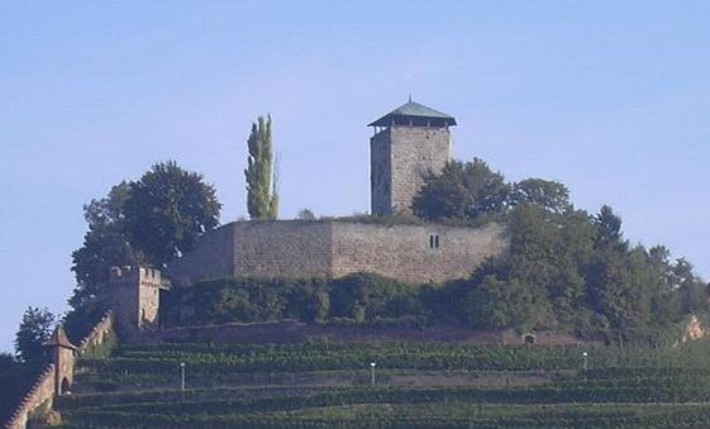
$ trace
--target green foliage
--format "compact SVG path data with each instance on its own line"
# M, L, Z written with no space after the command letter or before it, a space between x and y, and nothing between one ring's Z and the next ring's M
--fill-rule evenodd
M356 273L334 281L331 284L330 300L332 309L331 314L333 318L347 318L354 319L357 324L371 323L379 319L395 319L410 316L420 315L422 310L412 287L376 274L368 273Z
M69 427L174 428L210 427L299 428L543 428L556 427L609 428L632 427L657 428L675 427L702 428L710 424L710 370L707 360L708 342L661 350L606 347L527 347L481 346L446 343L330 344L324 341L285 345L211 344L172 344L120 347L113 359L83 362L79 377L93 374L100 377L92 384L99 389L96 393L58 397L56 404ZM385 384L402 374L411 379L428 375L472 381L472 385L431 385ZM357 367L366 375L368 362L377 361L378 385L347 383ZM235 373L268 375L280 385L264 383L249 387L240 382L225 384ZM305 371L338 378L337 387L315 377L306 385L289 385L295 374ZM181 392L176 385L178 362L186 362L190 389ZM208 388L195 388L193 383L210 378L221 384ZM590 368L582 371L581 352L588 352ZM522 385L509 380L543 380Z
M630 248L621 232L621 219L606 205L597 216L592 216L569 207L563 212L540 204L520 203L509 213L510 250L504 257L486 262L472 277L462 317L473 326L481 328L514 328L522 331L547 328L572 331L584 337L596 337L611 340L620 335L628 338L641 335L653 338L658 332L680 322L688 313L707 311L706 288L684 260L671 261L667 249L658 247L647 250L641 246ZM683 306L686 297L688 304Z
M217 201L215 188L205 183L201 174L184 170L173 161L156 164L136 182L132 182L123 210L126 223L125 234L132 246L142 252L150 264L160 267L176 257L192 249L198 237L219 224L219 212L222 205Z
M439 175L431 174L426 177L423 188L415 197L412 204L412 210L421 219L437 221L443 219L472 219L487 213L497 213L503 211L509 196L510 188L500 173L494 173L485 162L477 158L470 162L450 161Z
M38 366L46 362L45 348L41 345L49 340L55 319L54 315L46 308L35 308L30 306L24 313L16 335L14 344L17 355L23 362Z
M140 257L129 243L125 233L125 217L123 209L130 189L129 183L122 182L111 189L107 197L97 200L92 200L89 204L84 206L84 216L88 224L88 230L84 237L83 246L72 253L72 271L74 272L77 284L69 301L72 310L66 315L63 322L69 336L73 341L77 342L87 335L93 326L108 308L104 293L108 280L109 269L113 266L131 265L140 261Z
M534 205L551 212L561 214L572 208L569 199L569 191L562 183L535 178L529 178L516 183L512 185L512 191L510 197L510 201L513 206L524 204Z
M299 210L297 217L298 220L311 221L317 220L315 215L310 209L306 208Z
M239 278L204 282L193 287L176 289L166 294L161 319L169 325L181 325L238 322L258 322L289 319L295 319L310 323L320 323L349 320L357 324L383 324L403 322L420 322L424 317L424 310L413 287L375 274L357 273L342 278L328 281L321 279L304 279L300 280Z
M248 155L248 165L244 172L247 185L247 207L251 219L266 220L277 219L279 198L277 191L277 179L273 165L273 155L271 125L272 121L270 115L266 118L259 116L256 122L252 124L251 132L247 141Z
M72 309L65 317L64 324L71 339L77 342L84 338L97 321L103 316L108 308L106 292L109 269L113 266L148 264L162 267L166 262L178 255L191 249L200 235L218 225L220 205L216 198L214 187L204 183L203 175L181 169L173 160L155 165L136 182L123 182L113 187L106 198L94 200L83 208L89 231L85 234L83 246L72 253L72 270L76 276L77 285L69 302Z
M329 314L329 300L327 284L322 280L317 279L303 280L289 280L285 279L263 280L247 278L238 278L204 282L194 287L176 289L166 294L164 312L161 316L166 323L180 325L237 322L258 322L287 319L298 319L309 322L323 321Z
M421 297L433 306L429 315L437 318L447 312L477 328L495 329L512 328L522 331L547 328L572 331L584 337L611 340L620 336L627 339L641 335L651 339L692 313L707 312L707 288L693 272L692 266L682 259L671 261L669 251L660 245L647 251L643 246L632 247L623 239L621 218L607 204L594 216L574 208L569 199L569 191L562 183L531 178L507 185L500 173L493 173L483 161L475 159L470 163L450 162L439 175L428 176L422 189L413 202L413 212L423 220L481 221L485 214L507 222L510 239L510 251L499 258L488 261L474 273L469 282L439 292L429 291ZM464 304L443 306L441 300L448 293L448 300Z

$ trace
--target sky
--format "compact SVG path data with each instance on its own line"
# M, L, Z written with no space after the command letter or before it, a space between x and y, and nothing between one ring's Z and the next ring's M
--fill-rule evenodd
M200 172L218 189L224 223L246 216L244 172L248 132L257 115L271 114L279 169L282 219L292 218L304 207L319 215L348 215L369 210L369 123L404 103L411 93L413 100L455 116L453 157L466 161L478 156L513 182L530 176L561 181L570 188L574 205L595 214L606 203L622 217L625 237L634 243L667 245L676 257L686 257L704 279L710 279L710 209L708 160L710 156L710 2L702 1L313 1L119 1L0 1L0 284L0 351L10 351L21 316L29 305L63 313L75 284L71 271L71 252L81 246L86 227L81 207L123 180L136 180L155 163L173 159L184 168Z

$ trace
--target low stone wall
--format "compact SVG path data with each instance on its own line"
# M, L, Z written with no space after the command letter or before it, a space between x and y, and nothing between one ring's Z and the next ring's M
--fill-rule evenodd
M26 427L29 415L33 410L46 403L51 405L55 394L54 387L55 364L49 364L40 375L28 392L22 399L14 412L2 428L7 429L25 429Z
M78 348L78 353L79 357L96 357L96 355L102 355L106 353L106 351L100 349L108 343L112 343L115 339L114 326L114 317L113 313L109 311L104 316L94 327L88 335L82 341Z
M448 342L477 344L525 345L525 336L509 330L503 331L475 331L464 327L448 325L426 327L422 329L409 328L360 326L312 325L296 321L279 321L281 322L253 323L247 324L241 323L175 328L147 333L142 341L153 344L157 341L233 343L273 343L290 344L313 340L326 340L336 343L393 343L406 341L419 342ZM581 344L582 342L571 335L552 332L542 332L534 334L534 343L538 345L560 345Z
M7 422L3 425L3 429L25 429L30 413L39 407L44 404L51 406L56 395L55 388L55 374L57 367L53 362L44 369L28 392L22 399L17 407ZM114 338L113 329L113 314L109 311L95 326L90 333L80 344L78 351L79 356L92 356L101 352L101 347Z

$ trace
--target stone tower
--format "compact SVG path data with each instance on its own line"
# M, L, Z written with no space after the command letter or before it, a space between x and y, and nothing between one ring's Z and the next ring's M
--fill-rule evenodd
M114 267L109 272L109 286L112 308L116 315L117 327L120 335L126 338L131 338L143 330L156 327L158 323L160 289L168 286L163 284L160 271L156 269L132 266Z
M73 377L76 347L70 343L62 326L58 324L49 340L42 345L48 348L51 356L51 360L55 367L54 378L54 391L56 395L66 394L73 383Z
M411 204L414 197L423 185L423 180L426 175L440 172L450 159L451 136L449 127L457 124L451 116L414 102L410 98L409 102L370 124L374 129L376 134L370 139L371 161L371 214L383 216L411 212Z

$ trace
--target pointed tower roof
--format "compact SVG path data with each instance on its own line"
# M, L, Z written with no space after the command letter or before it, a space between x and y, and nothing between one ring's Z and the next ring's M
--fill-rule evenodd
M77 347L72 344L71 343L66 335L66 334L62 325L58 325L55 329L52 335L48 341L42 344L45 347L61 347L69 349L76 351Z
M387 127L394 124L399 125L432 126L447 126L456 125L456 121L454 117L423 105L415 102L411 100L384 116L368 125L369 126Z

